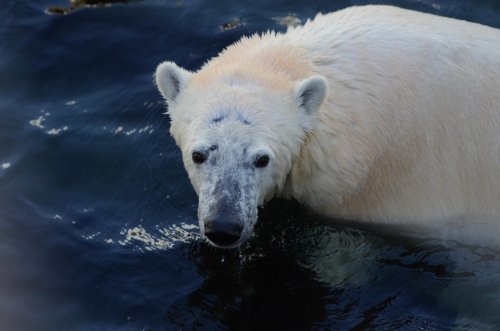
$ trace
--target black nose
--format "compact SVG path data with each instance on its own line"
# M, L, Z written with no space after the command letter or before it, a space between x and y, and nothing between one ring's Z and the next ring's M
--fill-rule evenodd
M233 222L224 220L216 220L212 221L205 222L205 235L210 241L219 246L228 246L233 244L237 242L240 238L243 227L238 223Z

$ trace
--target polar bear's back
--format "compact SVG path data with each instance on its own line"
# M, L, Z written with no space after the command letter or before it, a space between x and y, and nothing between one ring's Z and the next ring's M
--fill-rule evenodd
M355 6L327 14L319 14L313 19L307 21L304 25L289 29L287 34L296 38L296 43L308 44L316 50L320 50L322 46L330 48L349 40L356 39L360 40L374 38L379 44L371 44L372 47L384 46L384 41L393 41L397 40L400 45L413 48L415 40L421 39L431 43L436 40L438 44L445 42L454 42L477 45L483 42L495 44L500 36L500 30L476 23L384 5L368 5L366 6Z
M291 30L286 34L292 44L298 44L307 49L314 72L326 76L329 82L330 92L329 98L318 116L318 132L308 143L307 150L292 173L292 195L323 213L338 217L374 221L433 222L473 215L498 223L500 214L500 31L477 24L385 6L367 6L351 8L327 15L319 15L304 26ZM324 169L322 174L300 179L311 160L321 160L326 150L335 161L314 166ZM299 189L301 182L310 181L310 186Z

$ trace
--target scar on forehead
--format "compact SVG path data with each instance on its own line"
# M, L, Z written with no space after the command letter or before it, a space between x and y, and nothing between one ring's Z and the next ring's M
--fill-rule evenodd
M227 118L227 115L226 114L222 114L220 115L219 115L212 119L213 124L214 123L218 123L222 121L226 118Z
M227 114L219 114L210 121L213 123L219 123L223 121L229 117L229 115ZM251 122L242 114L238 112L236 114L236 119L242 123L246 125L251 125Z
M237 120L241 122L246 125L251 125L251 123L248 119L244 117L244 115L238 112L237 115Z

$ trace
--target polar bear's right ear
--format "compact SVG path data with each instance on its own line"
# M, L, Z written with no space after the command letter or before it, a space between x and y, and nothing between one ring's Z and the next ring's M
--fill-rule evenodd
M165 61L158 65L156 70L155 77L156 84L159 90L169 105L173 103L177 97L179 93L186 85L193 73L177 66L174 62Z

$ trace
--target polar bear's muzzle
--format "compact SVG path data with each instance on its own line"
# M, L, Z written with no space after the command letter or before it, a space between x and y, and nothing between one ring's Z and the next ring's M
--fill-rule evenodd
M205 224L204 235L213 243L218 246L223 247L230 247L237 243L241 236L243 226L232 217L226 214L227 215L222 215L212 220L206 221Z
M228 248L237 247L241 242L245 240L245 235L243 235L244 229L244 222L242 219L241 211L232 204L233 208L224 201L218 201L211 209L213 211L199 220L203 223L203 233L208 240L215 246L223 248Z
M253 226L257 220L257 205L255 189L245 185L241 185L240 181L234 176L222 176L219 180L214 183L206 183L200 192L199 196L198 215L200 223L200 228L204 236L215 246L223 248L233 248L238 246L249 238L253 230Z

